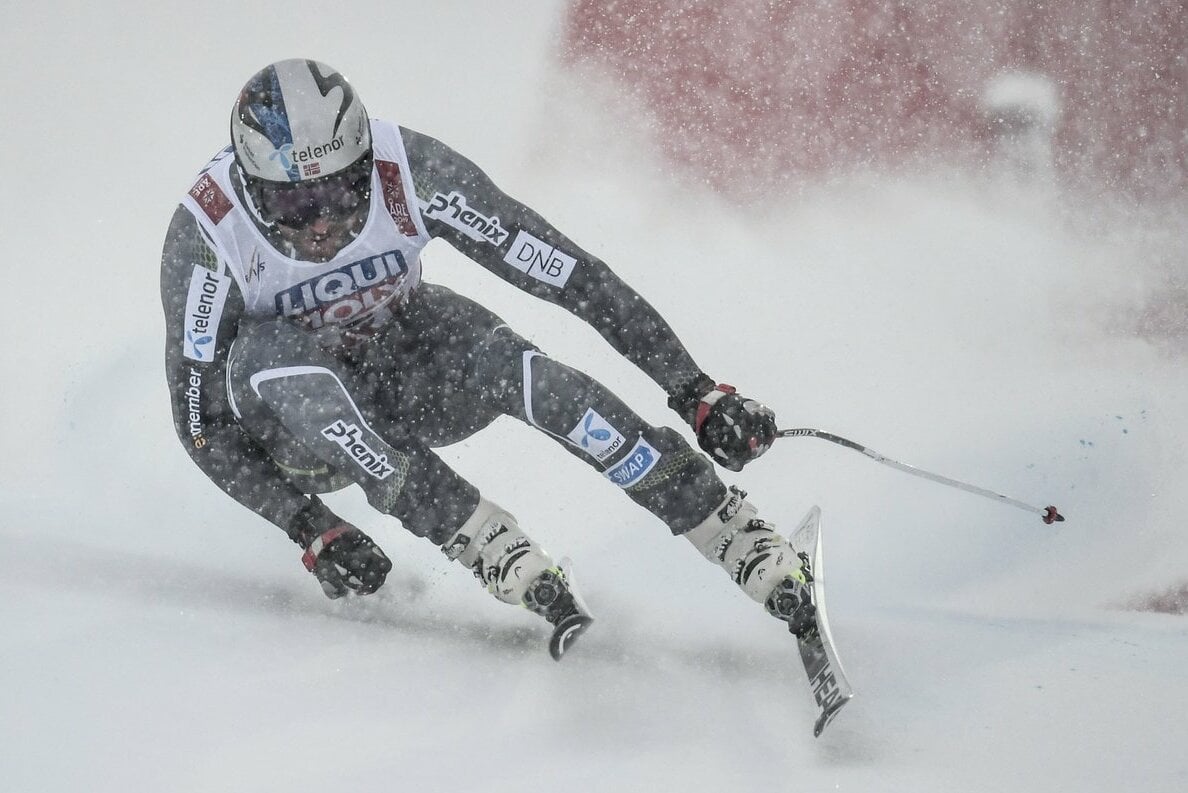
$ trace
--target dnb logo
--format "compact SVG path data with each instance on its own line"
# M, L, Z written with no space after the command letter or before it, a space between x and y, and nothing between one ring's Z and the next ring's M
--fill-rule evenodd
M641 436L623 461L606 471L604 475L621 488L629 488L640 482L655 467L661 456L660 452L653 447Z
M326 326L360 321L401 294L408 268L401 251L393 250L388 252L357 261L320 274L303 282L291 286L275 295L275 309L279 315L299 320L314 331Z
M564 287L578 262L574 257L557 248L553 247L521 228L504 258L505 262L535 279L559 288Z

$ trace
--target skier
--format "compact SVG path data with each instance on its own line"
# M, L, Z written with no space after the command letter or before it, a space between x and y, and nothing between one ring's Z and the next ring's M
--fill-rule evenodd
M372 505L468 568L495 597L538 613L554 627L549 650L557 659L592 620L565 571L502 509L442 462L432 449L468 437L501 415L514 416L555 439L730 574L743 591L798 633L812 622L813 607L801 558L737 489L724 486L709 459L735 472L767 451L777 432L772 411L701 372L663 317L604 264L549 225L539 214L501 192L481 169L436 139L369 116L344 76L319 62L295 59L271 64L249 79L231 110L231 144L205 166L173 215L162 255L161 287L166 323L166 367L177 434L199 468L231 497L284 530L303 550L302 561L330 598L374 592L383 584L392 562L365 533L338 517L317 496L355 483ZM580 317L657 383L710 458L692 449L677 430L649 425L601 383L540 351L482 305L421 278L421 250L439 237L501 278Z

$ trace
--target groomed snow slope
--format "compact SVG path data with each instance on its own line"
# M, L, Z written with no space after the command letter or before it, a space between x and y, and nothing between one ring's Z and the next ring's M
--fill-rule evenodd
M1 40L20 73L5 80L1 260L10 284L25 285L3 312L4 361L0 616L0 787L7 791L641 791L1178 791L1188 788L1185 619L1119 607L1186 578L1184 359L1119 330L1157 273L1140 228L1103 229L1040 186L949 173L845 180L749 211L727 205L655 164L633 132L637 114L553 66L558 3L373 4L369 16L338 14L323 3L290 3L283 12L232 3L123 5L124 14L54 5L14 8ZM608 262L667 315L703 368L768 402L788 425L828 428L897 458L1063 510L1069 522L1047 528L1034 516L906 476L816 440L786 441L739 477L767 518L790 527L813 502L824 508L833 628L858 695L821 739L811 739L812 711L790 640L716 569L547 439L508 419L444 455L558 555L571 555L599 623L563 665L547 658L539 624L481 593L469 576L347 492L332 502L385 546L398 565L389 587L370 600L330 604L300 567L294 546L204 481L174 440L161 373L157 259L168 216L198 167L224 142L227 108L244 79L268 60L314 56L346 71L373 112L438 136L481 163L498 182ZM672 421L659 390L568 315L522 295L436 242L425 254L426 277L481 298L548 352L594 372L655 422Z

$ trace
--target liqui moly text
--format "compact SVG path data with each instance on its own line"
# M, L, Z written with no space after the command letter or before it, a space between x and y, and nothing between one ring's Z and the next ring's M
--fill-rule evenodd
M393 250L388 252L347 264L294 285L275 295L275 308L279 315L300 320L314 330L333 324L353 323L364 319L379 307L383 306L401 293L408 269L401 251Z

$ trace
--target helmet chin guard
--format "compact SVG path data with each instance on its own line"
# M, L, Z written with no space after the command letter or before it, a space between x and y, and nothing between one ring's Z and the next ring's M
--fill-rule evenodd
M237 162L246 180L293 183L322 178L346 169L371 153L371 133L366 110L354 90L341 74L325 64L313 60L291 59L270 64L252 77L241 91L231 114L231 139Z

